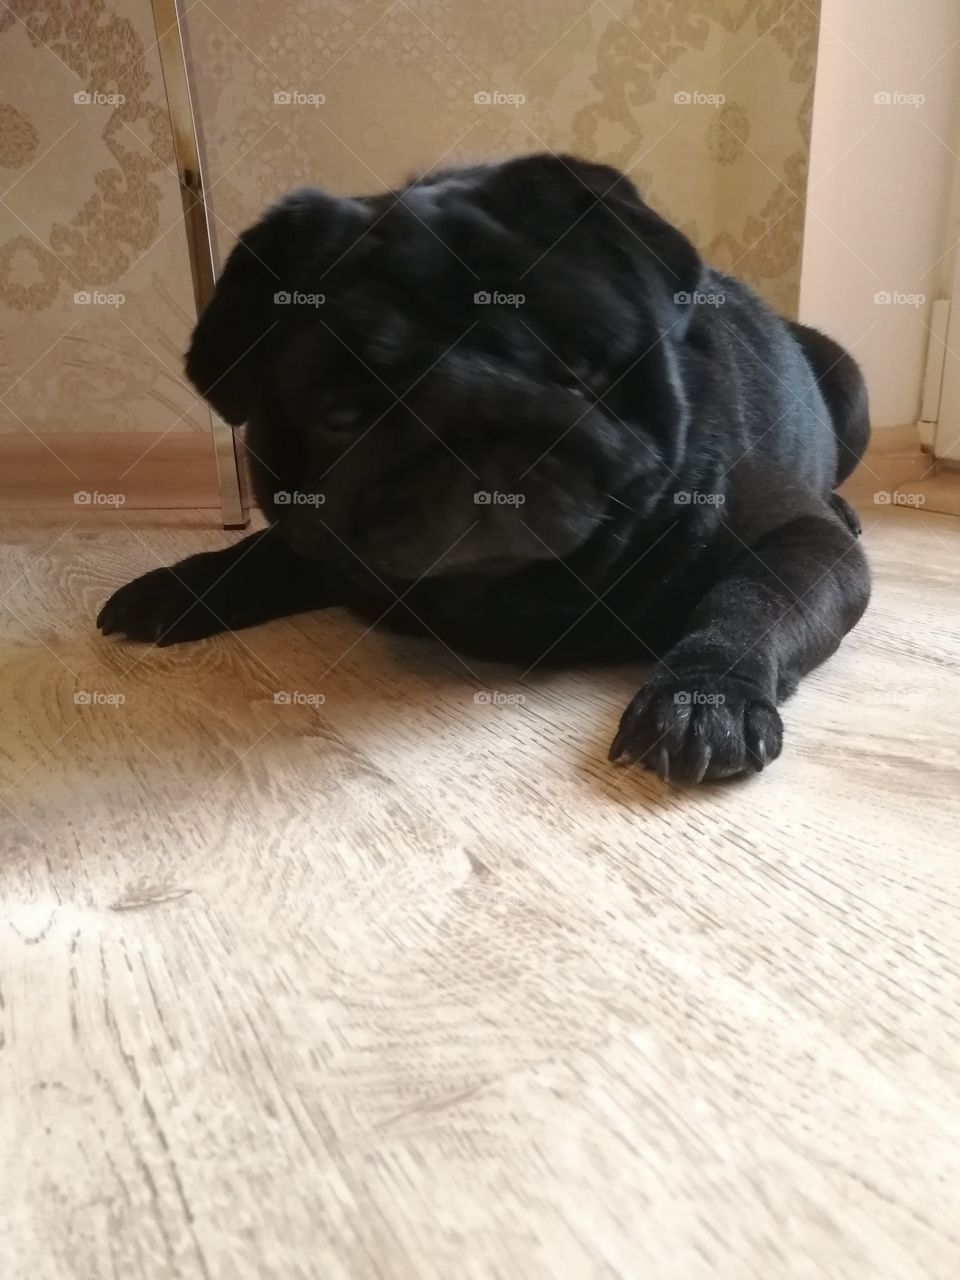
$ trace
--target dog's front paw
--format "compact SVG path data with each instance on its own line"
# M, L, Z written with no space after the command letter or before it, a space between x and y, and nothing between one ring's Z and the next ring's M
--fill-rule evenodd
M692 783L730 777L760 770L780 754L782 746L782 722L774 704L761 691L732 676L704 675L679 678L659 672L631 702L624 714L608 755L612 761L622 757L648 765L664 780Z
M104 605L97 618L97 625L103 634L121 633L131 640L154 643L159 646L197 639L222 631L228 625L217 617L198 596L202 592L193 589L188 581L170 568L158 568L119 588Z

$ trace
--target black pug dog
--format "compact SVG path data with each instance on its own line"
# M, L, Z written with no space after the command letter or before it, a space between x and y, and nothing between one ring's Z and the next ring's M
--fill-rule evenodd
M629 180L610 167L569 157L534 155L417 178L395 194L342 199L311 188L289 194L239 239L194 333L185 369L195 386L229 424L244 424L255 496L271 525L230 547L155 570L116 591L97 618L101 631L159 644L187 641L304 610L342 606L480 656L524 665L651 658L657 665L623 716L609 754L652 765L663 778L696 782L757 771L781 752L782 723L776 707L862 617L870 581L855 514L832 490L855 468L869 436L867 397L858 364L829 337L775 315L748 287L706 265L687 238L647 206Z

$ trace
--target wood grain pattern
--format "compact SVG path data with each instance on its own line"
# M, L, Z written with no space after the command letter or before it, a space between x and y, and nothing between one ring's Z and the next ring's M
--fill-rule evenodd
M878 583L866 621L785 708L788 748L779 764L749 783L682 793L603 759L619 714L643 670L516 675L416 642L368 632L341 612L311 615L178 649L157 651L99 639L92 618L111 589L137 571L228 540L212 513L124 514L122 527L1 517L5 713L0 721L0 1274L7 1280L314 1280L502 1280L635 1280L952 1280L960 1267L960 887L957 876L960 524L944 516L864 510Z
M44 508L82 514L87 505L107 527L118 527L117 514L136 509L219 508L220 502L209 418L207 431L168 430L164 432L61 432L40 436L32 432L0 434L0 511L35 512Z

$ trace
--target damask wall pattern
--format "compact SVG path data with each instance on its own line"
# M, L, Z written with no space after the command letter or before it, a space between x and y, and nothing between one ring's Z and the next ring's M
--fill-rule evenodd
M167 108L149 0L5 0L0 7L0 289L0 432L126 431L209 430L209 418L181 377L182 353L196 315Z
M233 8L224 0L202 0L187 15L207 157L219 180L213 199L221 247L287 186L313 182L346 194L382 190L414 172L442 163L542 148L577 152L626 167L652 203L683 227L712 261L741 273L779 308L793 313L797 303L811 111L819 20L817 0L488 0L481 5L462 0L286 0L278 6Z
M684 228L709 259L744 276L780 309L796 310L820 0L407 0L287 0L241 7L224 0L181 0L219 257L265 205L291 186L316 183L342 193L377 192L434 165L543 148L581 153L626 168L650 201ZM194 306L149 0L11 0L0 11L0 52L5 68L0 104L0 321L5 329L0 384L15 387L0 400L0 430L150 430L207 425L179 373ZM75 292L124 293L123 305L74 303ZM124 95L124 101L73 102L76 92Z

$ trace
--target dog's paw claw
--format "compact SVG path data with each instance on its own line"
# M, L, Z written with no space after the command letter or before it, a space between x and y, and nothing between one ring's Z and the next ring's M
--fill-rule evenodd
M97 626L104 636L119 633L129 639L162 647L182 641L196 639L222 629L222 625L205 605L201 603L196 592L171 569L161 568L152 571L119 588L104 605L97 617Z
M657 676L633 699L623 716L609 753L611 761L624 758L647 765L664 781L693 784L760 771L781 753L782 743L782 722L774 704L762 692L731 676L702 676L684 678Z

